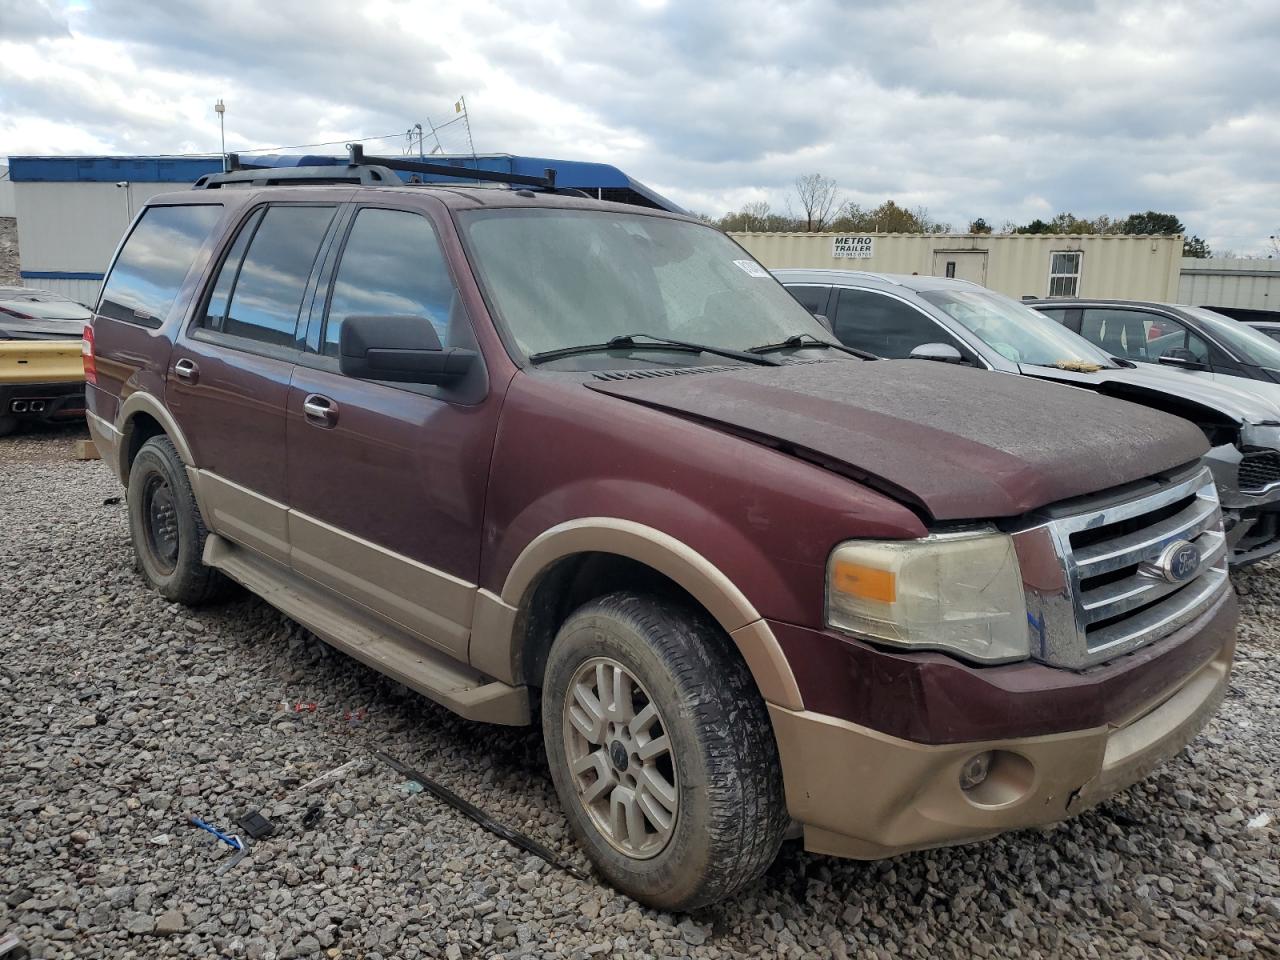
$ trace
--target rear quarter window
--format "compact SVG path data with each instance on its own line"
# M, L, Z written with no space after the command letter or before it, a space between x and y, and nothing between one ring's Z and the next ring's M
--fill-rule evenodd
M150 206L144 213L128 237L105 282L97 311L100 316L150 327L160 327L170 309L201 247L222 215L221 205Z

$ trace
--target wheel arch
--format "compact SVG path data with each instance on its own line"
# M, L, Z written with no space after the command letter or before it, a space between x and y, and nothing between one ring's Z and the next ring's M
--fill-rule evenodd
M777 639L758 611L725 573L691 547L667 533L633 521L602 517L571 520L549 529L528 544L510 567L500 594L481 593L476 612L471 657L473 665L509 682L539 684L549 644L566 617L581 603L614 590L638 587L660 592L676 591L704 610L724 630L742 656L764 700L793 709L803 709L798 685Z
M121 405L119 417L120 429L120 440L117 456L116 471L122 481L127 484L129 472L134 459L144 443L153 436L162 434L169 437L185 467L193 467L194 461L190 447L184 435L172 415L157 398L143 391L135 391L127 397Z

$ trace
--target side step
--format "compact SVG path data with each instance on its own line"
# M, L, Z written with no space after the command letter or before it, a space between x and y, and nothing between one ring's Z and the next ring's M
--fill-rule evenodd
M216 534L208 535L202 562L219 570L316 634L329 644L470 720L510 725L526 725L531 721L527 689L494 681L392 625L380 621L296 573L255 554Z

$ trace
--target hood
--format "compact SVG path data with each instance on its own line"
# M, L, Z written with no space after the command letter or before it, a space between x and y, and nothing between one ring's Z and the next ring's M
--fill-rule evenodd
M1027 376L1086 388L1143 403L1143 392L1171 397L1180 402L1192 402L1213 410L1239 424L1280 423L1280 384L1241 380L1236 384L1154 364L1136 363L1134 368L1108 368L1092 373L1082 373L1054 368L1023 365L1019 368Z
M84 325L92 319L92 312L79 303L46 291L19 287L0 287L0 338L31 339L78 339L82 336Z
M859 362L837 360L772 368L745 367L714 373L659 377L649 370L637 377L597 379L586 382L595 391L662 410L782 448L852 476L942 521L1017 516L1044 505L1127 483L1193 461L1208 449L1203 434L1188 421L1085 391L1052 385L1027 378L914 360Z

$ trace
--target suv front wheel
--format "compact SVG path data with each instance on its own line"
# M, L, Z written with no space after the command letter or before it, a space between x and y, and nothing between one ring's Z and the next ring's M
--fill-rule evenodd
M776 747L766 708L745 666L722 631L704 615L658 597L618 592L586 604L567 619L551 647L544 679L542 710L544 739L553 779L573 832L607 880L629 896L659 909L689 910L728 896L760 875L774 859L788 824Z

